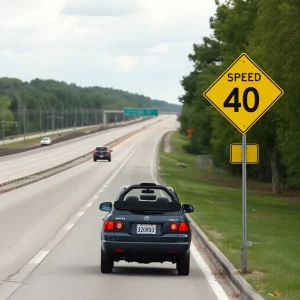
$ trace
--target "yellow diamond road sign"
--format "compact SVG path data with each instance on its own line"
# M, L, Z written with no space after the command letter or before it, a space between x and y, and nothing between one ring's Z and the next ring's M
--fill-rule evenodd
M221 75L204 93L204 97L237 129L243 134L245 134L270 108L283 94L284 92L271 78L244 53L242 53Z

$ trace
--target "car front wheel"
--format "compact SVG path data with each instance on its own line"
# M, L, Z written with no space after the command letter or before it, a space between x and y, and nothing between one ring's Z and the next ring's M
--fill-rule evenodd
M188 252L188 253L181 257L177 263L178 276L179 275L184 276L188 276L190 271L190 252Z
M114 265L114 261L113 260L110 256L105 254L102 248L101 249L101 272L104 273L111 273Z

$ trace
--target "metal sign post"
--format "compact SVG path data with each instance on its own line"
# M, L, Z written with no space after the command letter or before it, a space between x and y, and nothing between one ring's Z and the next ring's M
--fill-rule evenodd
M243 134L242 137L242 228L242 233L243 237L242 238L241 259L242 273L246 274L247 272L247 180L246 182L247 176L247 168L246 170L247 162L247 149L246 138L246 134Z

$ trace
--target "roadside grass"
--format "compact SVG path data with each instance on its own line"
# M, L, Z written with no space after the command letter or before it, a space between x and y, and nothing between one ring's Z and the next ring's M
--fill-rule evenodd
M59 132L60 133L64 135L72 134L74 132L85 132L87 133L95 129L99 129L99 126L95 126L93 127L83 128L74 130L64 131L58 130L54 132L54 135L51 130L47 135L47 133L43 133L39 136L41 137L32 138L29 136L34 134L27 135L25 141L23 140L5 144L3 145L0 140L0 148L7 148L14 149L25 148L33 146L38 145L43 137L49 137L53 139L57 137L58 137Z
M292 199L273 195L261 190L261 184L252 183L251 189L247 193L247 240L253 242L253 246L248 246L248 274L242 276L252 285L254 289L267 299L273 297L269 296L278 290L281 299L292 300L300 299L300 203ZM240 249L242 241L242 206L241 179L232 177L224 172L216 169L199 169L195 167L196 157L185 153L181 146L188 140L178 132L174 132L171 138L171 153L165 153L163 143L160 148L160 176L167 184L175 188L182 202L194 205L196 211L190 215L199 226L233 264L236 269L240 269ZM178 167L176 162L182 162L186 164L187 168ZM258 190L254 189L257 185Z
M1 145L0 144L0 148L5 148L14 149L25 148L33 146L39 145L42 137L37 137L39 138L26 138L26 140L14 142L12 143ZM45 135L45 137L48 137L53 138L57 136L57 134L55 135Z
M62 128L56 129L54 131L54 135L58 133L67 133L76 131L77 132L89 132L99 128L99 125L91 125L89 126L84 128L80 127L76 127L76 129L70 127L61 129ZM40 135L41 137L44 136L53 135L53 131L51 130L49 130L49 131L45 133L43 132L37 131L39 132L30 132L26 134L26 138L30 138L31 136ZM16 138L21 138L25 135L23 134L12 134L9 136L7 136L3 139L6 141L10 141L10 137L13 136ZM3 140L2 138L0 142L4 141Z

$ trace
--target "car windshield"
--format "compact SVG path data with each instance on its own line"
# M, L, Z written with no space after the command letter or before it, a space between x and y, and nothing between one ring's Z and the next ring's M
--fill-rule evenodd
M148 187L143 189L141 188L135 188L131 190L126 194L114 202L114 208L118 211L122 211L122 213L128 212L129 213L159 213L159 214L168 212L169 213L173 212L174 213L180 211L181 205L179 201L175 197L175 199L162 189L152 188L152 189Z
M96 147L96 151L106 151L109 149L106 147Z
M159 198L164 198L164 201L168 202L172 202L171 198L167 192L163 190L159 189L141 189L137 188L130 191L125 195L124 200L125 201L130 197L134 196L138 197L139 201L150 201L157 202L155 201Z

